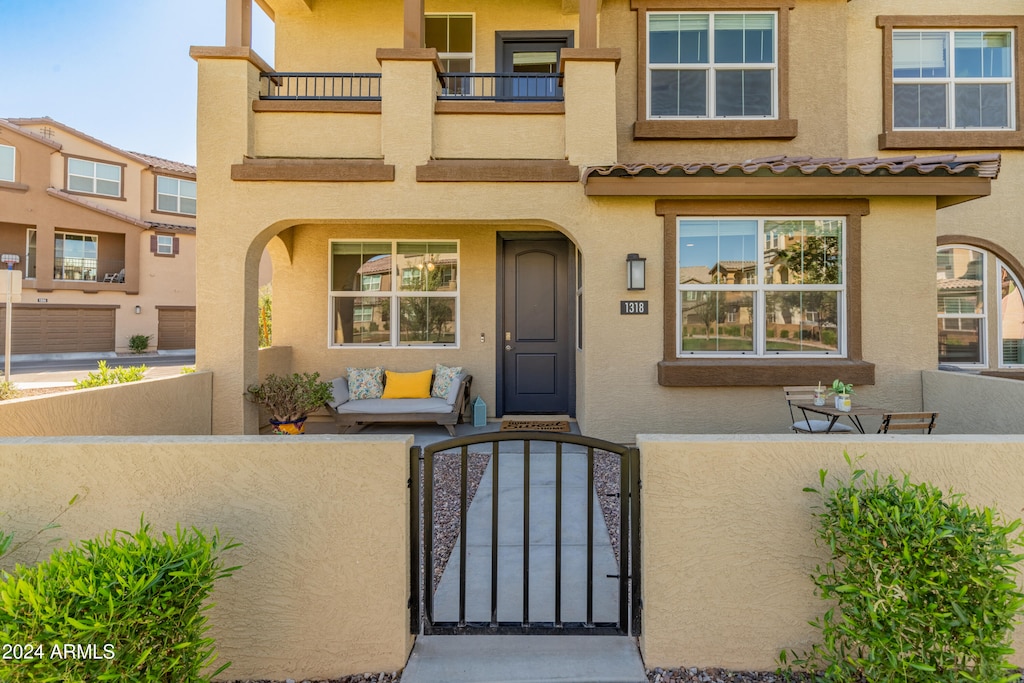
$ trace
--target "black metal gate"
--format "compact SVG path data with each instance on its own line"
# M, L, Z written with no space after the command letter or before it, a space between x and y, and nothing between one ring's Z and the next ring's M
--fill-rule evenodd
M541 432L499 432L446 440L425 448L413 447L410 454L411 524L411 631L425 634L582 634L637 635L640 626L639 461L638 449L584 436ZM617 490L603 492L618 505L618 558L610 560L607 547L595 556L595 462L599 457L605 483L609 472L618 476ZM480 473L480 458L486 458L480 487L489 487L490 503L481 496L470 519L471 459ZM446 548L438 549L435 531L436 514L446 514L452 538ZM440 460L450 474L435 487L435 466ZM600 594L603 610L595 608L595 582L615 595ZM439 608L434 589L449 596ZM566 538L565 518L576 541ZM585 533L577 527L585 514ZM618 472L607 469L617 458ZM596 532L602 534L607 525L600 523ZM602 570L613 560L614 569Z

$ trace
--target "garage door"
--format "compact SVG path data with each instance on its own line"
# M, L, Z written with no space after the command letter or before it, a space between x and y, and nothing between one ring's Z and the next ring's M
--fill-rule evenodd
M12 354L68 353L81 352L112 352L115 348L115 307L16 306L13 311L12 322ZM4 349L2 333L0 335L0 350Z
M161 350L188 349L195 349L195 307L158 307L158 323L157 348Z

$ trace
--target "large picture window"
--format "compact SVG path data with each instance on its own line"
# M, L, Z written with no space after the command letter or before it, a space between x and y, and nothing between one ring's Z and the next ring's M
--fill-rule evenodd
M400 347L434 345L458 345L458 270L459 262L458 243L454 241L385 241L363 242L333 241L330 246L330 325L332 346L351 345Z
M69 191L101 195L121 198L122 166L110 164L75 158L67 158L67 186Z
M1010 30L928 30L894 30L892 36L893 124L895 129L982 129L1005 130L1014 128L1014 33Z
M15 178L15 148L12 146L0 145L0 181L14 182Z
M54 280L73 280L96 281L97 277L98 235L55 232L54 248Z
M648 118L777 118L776 13L674 13L652 12L648 14Z
M841 218L679 217L677 224L677 357L710 356L846 356L845 307L845 220Z

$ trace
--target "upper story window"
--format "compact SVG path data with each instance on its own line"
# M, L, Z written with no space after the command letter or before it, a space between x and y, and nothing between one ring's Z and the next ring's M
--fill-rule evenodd
M401 241L359 242L335 241L330 244L330 345L404 347L415 346L456 345L458 340L459 287L458 283L459 247L455 241Z
M68 157L67 162L67 187L69 191L87 193L119 198L122 196L122 166L83 159Z
M174 253L174 237L170 235L157 235L157 246L156 253L162 255L170 255Z
M1024 133L1021 129L1024 92L1018 80L1024 68L1024 58L1019 43L1024 27L1024 16L975 15L933 16L878 16L876 22L883 32L883 130L879 138L879 149L991 149L1024 148Z
M425 15L425 47L436 49L445 72L473 72L474 44L473 16L449 14L429 15Z
M56 232L54 244L54 280L74 280L97 281L98 235Z
M789 115L790 15L796 0L707 0L699 5L700 11L693 11L693 4L684 0L630 0L630 7L640 13L637 23L638 60L637 119L633 131L634 140L709 139L795 139L798 122Z
M846 356L845 296L845 222L843 218L747 218L678 218L678 225L677 343L677 357L710 356ZM784 248L761 248L757 246L780 243L785 236Z
M196 216L196 181L163 176L157 176L156 208L158 211L175 213Z
M15 148L12 146L0 145L0 181L14 182L15 178Z
M777 118L777 102L776 13L669 13L648 13L648 112L650 118Z
M896 30L892 35L893 123L895 129L991 129L1004 130L1014 128L1014 84L1013 51L1014 33L1010 30L987 31L975 30Z

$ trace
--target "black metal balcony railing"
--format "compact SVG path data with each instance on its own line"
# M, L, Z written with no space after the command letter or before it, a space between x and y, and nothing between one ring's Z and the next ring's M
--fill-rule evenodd
M53 274L54 280L73 281L107 282L124 283L124 262L120 260L83 258L55 257ZM30 264L32 273L26 272L26 277L35 277L35 264Z
M460 73L452 72L441 74L442 92L438 99L449 100L519 101L563 101L563 92L559 83L564 75L560 73Z
M381 100L380 91L381 73L312 73L290 72L261 72L260 77L260 100L344 100L377 101Z

